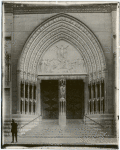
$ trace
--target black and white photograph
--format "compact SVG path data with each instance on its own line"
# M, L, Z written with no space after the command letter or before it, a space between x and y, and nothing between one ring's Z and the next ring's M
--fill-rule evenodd
M1 113L1 147L5 149L7 148L12 149L38 148L51 147L55 148L64 147L75 149L75 147L81 148L114 148L118 149L119 141L119 43L119 1L114 2L104 1L99 2L91 1L19 1L2 1L1 7L2 11L1 30Z

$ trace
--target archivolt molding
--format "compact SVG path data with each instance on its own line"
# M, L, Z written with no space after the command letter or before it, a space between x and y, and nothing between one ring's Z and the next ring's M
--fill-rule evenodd
M89 81L103 78L105 77L104 72L106 68L106 65L104 56L101 45L100 44L96 37L88 27L87 27L80 21L75 18L65 14L59 14L50 18L41 24L31 35L27 41L24 47L19 60L18 65L18 70L25 73L20 73L20 78L23 79L31 81L36 81L37 73L37 65L39 64L43 54L46 51L56 42L60 40L64 40L68 42L74 46L80 53L84 60L87 68L87 72L89 76Z

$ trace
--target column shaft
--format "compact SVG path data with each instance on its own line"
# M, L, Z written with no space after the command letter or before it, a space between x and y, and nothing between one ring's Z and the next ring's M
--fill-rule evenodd
M25 114L25 82L23 82L24 86L23 89L24 93L23 100L23 114Z
M36 116L36 101L35 100L34 106L34 110L35 112L34 112Z
M29 114L29 82L28 84L28 96L27 109L27 114Z
M88 111L88 106L89 108L88 103L89 97L88 92L89 94L88 89L88 77L85 77L84 84L84 110L83 114L84 112L83 116L85 114L86 115Z
M100 111L100 115L101 113L101 80L100 83L100 109L99 107Z
M95 105L96 111L95 109L96 112L95 113L97 114L97 83L95 83Z
M61 111L60 110L61 107L60 106L60 100L59 103L59 116Z
M106 84L107 84L105 79L104 84L104 113L107 113L107 88Z
M91 84L89 82L88 88L89 92L88 103L87 101L88 105L88 114L90 114L90 105L91 93Z
M65 116L66 114L66 101L65 103Z
M36 85L36 91L35 92L36 96L34 97L36 97L35 110L35 114L37 114L37 83Z
M95 105L94 107L94 100L95 102L94 98L92 104L93 102L92 106L93 104L93 115L94 113L94 109Z
M39 111L40 115L43 115L42 111L43 113L42 109L42 105L41 92L41 86L42 82L41 84L42 81L40 79L39 86Z
M17 105L17 114L20 114L20 104L21 100L20 91L20 71L18 69L17 74L17 92L18 96Z
M88 101L88 114L90 114L90 101Z
M41 80L38 79L37 82L37 90L36 91L37 95L37 99L36 110L38 115L42 115L41 101L41 92L40 87L41 89L40 83L41 85Z
M22 114L24 114L24 99L22 102Z
M93 83L93 114L95 114L95 83Z
M9 83L11 79L11 65L9 63Z
M91 114L93 114L93 87L91 82Z
M64 113L64 100L63 102L63 115Z
M34 86L32 84L32 96L31 109L31 114L33 114L33 88Z
M59 103L61 103L60 107L61 105L61 116L62 114L62 101Z

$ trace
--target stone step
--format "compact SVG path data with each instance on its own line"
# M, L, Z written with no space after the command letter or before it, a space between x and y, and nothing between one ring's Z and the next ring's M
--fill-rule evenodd
M67 122L66 128L65 126L64 131L59 125L58 119L54 120L50 119L42 119L44 120L40 121L33 122L20 129L20 128L20 127L25 125L25 119L24 122L23 121L21 125L18 126L19 130L18 131L18 135L22 136L23 137L30 137L32 138L33 136L40 137L72 137L85 137L83 136L92 137L102 137L100 136L109 137L113 137L113 134L110 127L106 129L94 123L89 122L85 123L84 122L83 120L71 119L67 119L66 124ZM9 125L9 121L5 123L4 130L4 134L5 136L9 136L11 131L11 121Z
M13 115L13 117L11 118L15 119L15 123L16 121L18 125L17 129L18 127L18 133L19 135L26 134L24 133L30 130L34 127L39 124L39 118L38 118L34 120L33 119L37 117L34 115L26 115L28 116L24 115L21 115L19 119L18 115ZM5 118L4 123L2 126L3 127L4 135L5 136L9 136L11 133L11 120L13 119ZM24 118L21 118L22 117ZM33 122L30 122L31 121Z
M94 127L92 126L87 125L82 121L77 121L79 120L74 121L74 120L72 121L68 120L67 123L67 125L63 128L59 126L57 121L43 120L45 121L42 121L40 125L37 126L30 131L26 132L25 135L21 136L24 138L24 137L28 137L33 138L31 137L45 138L49 137L50 138L55 137L53 138L57 137L55 138L64 137L69 137L67 138L74 137L78 138L81 137L108 137L107 133L105 132L103 132L103 130L97 126L94 125ZM112 136L111 134L110 136Z

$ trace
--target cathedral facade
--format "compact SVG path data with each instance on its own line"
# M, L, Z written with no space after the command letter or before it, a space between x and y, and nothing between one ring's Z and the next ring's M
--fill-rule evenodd
M32 120L38 117L40 120L45 119L58 119L61 126L66 126L66 119L81 119L86 120L89 118L101 124L108 126L115 132L114 128L116 123L117 101L116 69L117 51L117 3L97 4L73 4L66 6L59 5L12 3L4 3L4 16L3 37L4 41L3 62L3 101L2 105L3 107L2 111L4 120L10 120L13 118L19 122L19 126Z

